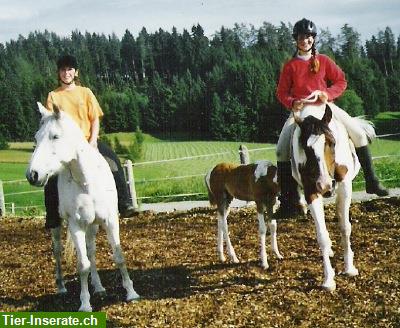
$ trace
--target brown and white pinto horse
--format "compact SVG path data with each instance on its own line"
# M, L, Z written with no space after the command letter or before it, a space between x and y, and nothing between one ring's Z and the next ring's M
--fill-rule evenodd
M257 215L259 224L260 250L261 264L263 268L268 269L267 256L265 246L266 233L267 229L265 224L264 213L266 210L268 217L268 224L271 235L271 246L274 253L279 259L283 258L278 249L276 232L277 228L276 220L272 220L273 208L277 203L277 195L279 191L279 186L277 182L277 168L268 161L259 161L253 164L241 165L230 163L221 163L217 165L207 174L205 179L209 197L210 205L217 205L218 221L218 228L217 249L221 262L225 261L223 245L224 239L227 246L227 250L231 260L235 263L239 262L232 245L229 236L227 221L227 217L229 213L229 207L233 198L246 201L255 201L257 208Z
M325 223L323 196L331 195L336 188L336 210L340 225L341 239L344 251L344 273L350 276L358 275L358 271L353 264L353 253L350 242L351 228L349 217L349 211L352 193L352 181L360 169L360 165L357 158L354 154L354 146L350 140L345 127L332 117L331 107L327 104L319 106L305 106L303 110L294 114L297 125L294 132L292 142L292 172L294 177L303 188L306 201L315 223L317 238L322 253L324 270L324 280L322 287L329 290L334 290L336 286L334 278L335 272L331 265L330 258L333 254L331 247L331 241Z

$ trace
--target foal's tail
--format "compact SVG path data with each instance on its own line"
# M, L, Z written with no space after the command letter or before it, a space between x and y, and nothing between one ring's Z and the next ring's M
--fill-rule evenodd
M376 134L375 130L374 125L372 122L367 120L362 117L355 117L354 119L356 120L359 125L365 132L369 142L371 143L376 137Z
M211 170L206 174L205 179L205 183L207 188L209 201L211 205L216 205L216 200L214 194L212 192L211 188L210 181L212 170Z

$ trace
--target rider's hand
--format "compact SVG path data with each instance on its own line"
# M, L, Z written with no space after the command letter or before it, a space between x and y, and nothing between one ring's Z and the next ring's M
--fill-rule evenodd
M319 98L321 101L321 102L325 103L327 102L329 97L328 98L328 94L324 91L321 91L319 94Z
M296 112L301 110L304 106L304 102L300 100L295 100L293 103L292 107L292 111Z

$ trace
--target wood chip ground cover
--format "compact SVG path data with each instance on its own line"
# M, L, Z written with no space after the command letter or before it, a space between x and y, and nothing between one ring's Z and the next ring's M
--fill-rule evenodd
M215 210L201 209L166 214L142 213L132 219L121 221L121 240L127 263L136 291L143 297L139 302L126 303L119 273L113 264L110 251L103 231L98 232L97 261L100 275L108 294L104 299L91 298L94 310L107 312L107 327L400 327L400 198L389 198L354 204L351 208L352 229L352 243L359 276L350 278L341 274L343 267L339 230L332 205L326 208L327 223L335 253L332 262L336 272L337 290L331 293L321 290L319 286L322 282L322 264L312 219L278 222L278 242L284 260L277 260L268 249L269 270L262 270L259 266L257 224L255 208L232 210L229 220L231 239L240 260L239 264L219 263L216 253L216 225ZM65 267L68 294L62 297L55 294L54 267L49 233L43 228L43 219L8 218L0 220L0 311L75 311L79 306L80 285L74 265Z

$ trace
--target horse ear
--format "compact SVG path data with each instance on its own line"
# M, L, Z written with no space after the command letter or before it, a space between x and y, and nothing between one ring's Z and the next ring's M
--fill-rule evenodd
M325 112L324 117L323 115L322 121L324 121L328 125L332 118L332 111L330 107L328 106L330 105L326 105Z
M40 102L37 102L39 112L41 113L42 117L45 117L51 114Z

